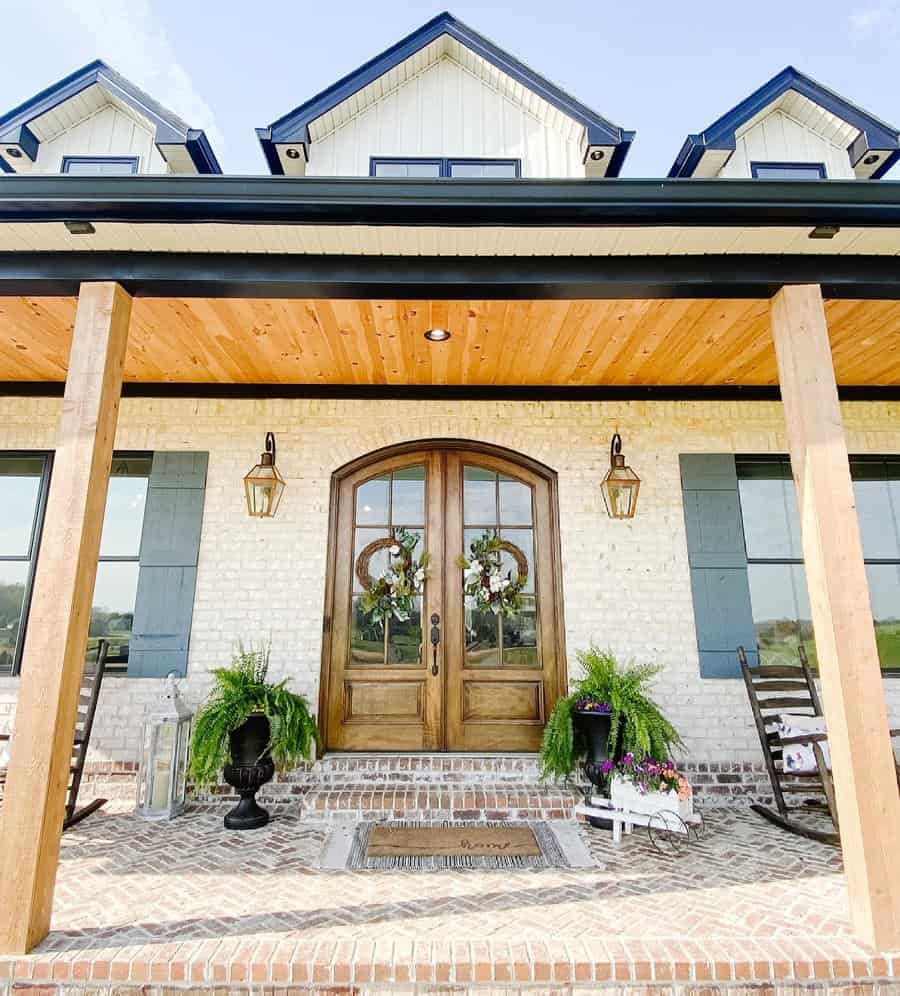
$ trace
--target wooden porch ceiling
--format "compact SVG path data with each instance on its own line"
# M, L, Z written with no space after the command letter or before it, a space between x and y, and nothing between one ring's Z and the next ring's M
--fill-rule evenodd
M134 383L192 383L361 385L760 386L778 383L767 301L730 299L469 301L203 299L199 298L136 298L134 304L124 379ZM0 381L64 381L76 305L74 298L0 298ZM832 300L826 306L837 380L841 385L890 386L900 384L900 301ZM435 344L424 340L425 331L435 326L450 330L451 340Z

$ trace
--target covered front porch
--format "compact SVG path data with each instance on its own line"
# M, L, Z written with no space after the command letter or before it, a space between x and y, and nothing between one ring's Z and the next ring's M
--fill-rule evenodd
M601 870L404 872L329 872L316 868L329 827L285 812L256 834L222 833L220 813L195 811L170 824L148 826L127 813L101 813L64 837L54 912L49 935L29 956L0 960L0 986L140 986L154 994L188 985L257 992L335 987L349 992L465 989L472 984L499 989L522 982L549 991L593 991L616 984L695 988L713 983L794 988L797 984L887 986L900 981L900 956L876 954L858 939L848 919L846 886L838 849L787 836L745 811L717 810L709 817L706 836L680 856L664 859L639 830L614 849L606 832L583 831Z
M97 885L96 931L112 928L102 896L123 886L112 854L132 847L137 867L181 847L153 884L159 904L162 881L191 882L214 824L202 814L150 829L123 815L99 817L60 841L59 819L95 578L109 471L114 451L209 453L207 512L195 540L198 599L188 647L177 648L198 698L225 642L275 614L282 671L339 718L350 708L324 696L333 569L329 566L340 472L386 447L434 452L436 464L491 450L493 481L524 467L544 490L544 591L557 590L541 685L514 702L533 729L516 746L534 747L536 728L571 673L571 652L591 640L618 644L621 655L656 655L672 666L662 685L691 724L691 739L746 744L749 714L735 681L718 683L735 642L697 639L691 601L691 571L734 566L701 561L716 545L687 548L679 454L729 454L735 495L734 455L789 454L799 499L802 548L841 819L846 893L835 853L775 832L742 815L713 816L710 839L652 880L653 903L674 895L674 907L653 906L648 914L677 956L651 954L621 926L645 875L643 843L633 841L600 873L549 873L521 980L512 948L499 958L517 981L547 981L590 964L585 980L660 978L705 979L843 977L843 964L861 960L863 978L887 978L892 964L871 954L900 947L900 895L891 857L900 811L888 733L888 713L850 472L849 454L896 455L898 194L837 183L806 196L802 184L716 184L520 185L513 204L502 185L381 184L273 185L266 181L225 182L219 203L171 183L147 215L151 181L128 181L111 191L122 200L55 199L39 187L5 209L0 308L7 329L0 361L14 449L56 449L22 662L0 854L3 890L14 899L0 914L0 950L20 954L39 946L20 971L38 971L59 930L82 930L53 899L58 855ZM308 966L306 982L352 982L360 943L361 964L380 965L379 938L353 935L339 957L303 934L289 958L250 964L243 892L223 870L252 863L253 844L222 835L223 857L210 873L222 886L202 891L195 917L170 930L219 930L215 939L197 936L200 981L280 982L284 964ZM495 894L524 888L523 903L448 949L453 980L501 981L477 938L526 936L530 894L517 875L446 878L447 884L492 911ZM279 434L295 505L265 534L241 536L240 477L269 429ZM617 533L602 511L597 488L615 428L643 476L641 511ZM321 831L286 818L273 825L265 855L312 884L304 924L322 915L335 878L303 871ZM591 951L543 958L536 937L589 890L589 922L615 925ZM149 692L138 671L115 687L127 721L106 743L112 760L124 761ZM98 239L92 252L56 232L60 220L89 216ZM709 908L743 910L727 938L693 903L699 893ZM425 709L426 749L457 744ZM404 918L404 883L421 891L421 878L400 876L386 886ZM150 902L146 935L179 918ZM436 924L428 964L459 922ZM736 936L762 937L759 959L741 954ZM681 935L670 925L683 908L699 933ZM395 982L412 981L418 968L387 969ZM794 907L789 897L815 879L808 901ZM787 954L779 937L816 939ZM835 926L843 947L818 946ZM779 903L772 905L761 884L776 881ZM735 884L722 869L732 859L742 868ZM127 885L123 920L140 893ZM442 343L424 335L437 329L451 332Z

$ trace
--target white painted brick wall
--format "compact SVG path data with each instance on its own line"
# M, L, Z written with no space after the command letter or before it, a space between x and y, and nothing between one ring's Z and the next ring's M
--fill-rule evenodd
M186 697L195 705L208 687L208 669L227 663L235 639L272 638L272 674L287 677L317 704L330 476L338 466L373 449L414 438L466 438L504 445L544 462L558 471L567 644L570 655L592 640L624 657L658 661L665 666L656 695L683 734L693 759L733 762L759 759L743 686L737 681L699 679L680 488L678 452L786 452L781 406L774 403L640 402L622 403L249 400L245 401L125 399L115 445L122 449L208 449L210 461ZM93 760L133 761L145 706L158 694L158 681L109 678L102 696L93 743ZM52 448L60 403L56 399L0 398L0 448ZM267 429L278 435L278 464L289 485L275 520L250 520L244 510L241 477L257 458ZM623 434L627 458L643 479L638 517L632 522L613 522L605 516L598 485L607 466L609 438L616 425ZM900 404L853 403L843 407L852 452L900 453ZM0 678L0 730L10 725L18 680ZM894 724L900 721L900 681L884 681Z

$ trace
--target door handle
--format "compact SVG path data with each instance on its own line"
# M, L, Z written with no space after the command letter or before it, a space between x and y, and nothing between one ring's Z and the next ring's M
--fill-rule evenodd
M431 614L431 622L430 641L432 645L433 652L432 675L436 677L439 673L438 660L438 646L441 640L440 625L440 617L438 613Z

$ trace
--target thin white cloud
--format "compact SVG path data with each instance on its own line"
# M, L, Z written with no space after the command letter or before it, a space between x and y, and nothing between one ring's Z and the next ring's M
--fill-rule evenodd
M166 107L178 114L192 127L204 129L217 152L221 154L225 142L211 108L199 93L189 73L181 64L161 18L153 8L151 0L62 0L59 13L69 22L69 27L78 33L81 45L90 40L97 57L104 60ZM57 23L57 28L66 29L62 24Z
M849 27L855 36L867 38L877 35L891 35L895 34L900 23L900 0L888 0L884 3L857 8L849 14Z

